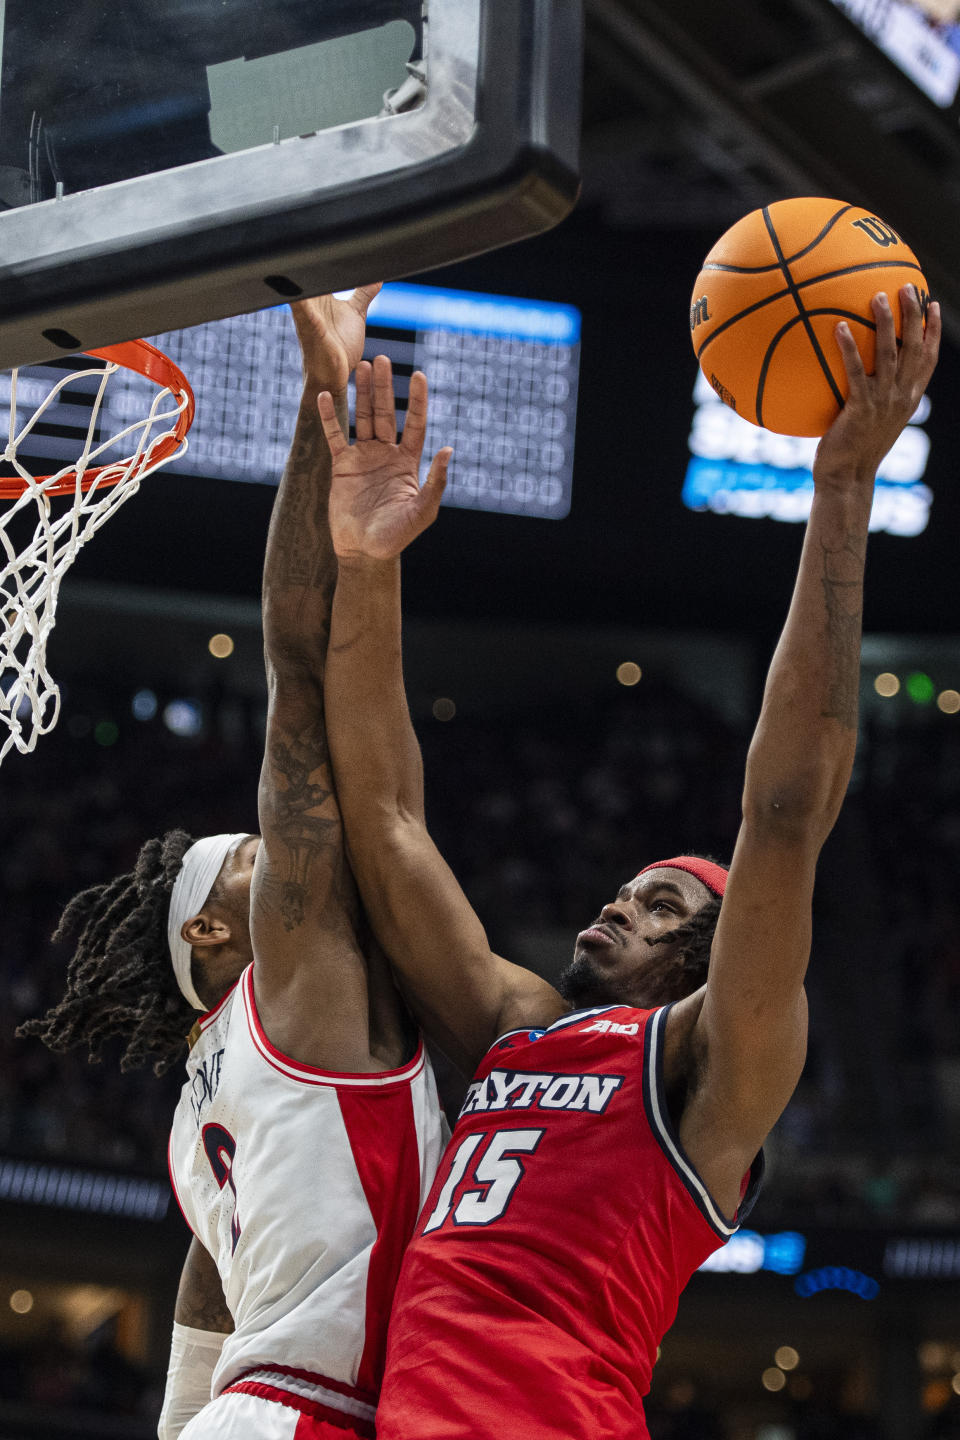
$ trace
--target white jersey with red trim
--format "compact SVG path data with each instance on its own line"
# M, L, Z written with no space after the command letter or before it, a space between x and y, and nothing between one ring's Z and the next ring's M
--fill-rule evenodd
M411 1062L394 1071L355 1075L332 1074L285 1058L267 1039L257 1014L251 965L216 1009L204 1017L187 1062L188 1075L173 1121L169 1150L171 1180L187 1223L215 1259L236 1330L226 1340L211 1386L214 1397L242 1376L266 1371L315 1388L323 1404L371 1421L382 1374L387 1322L403 1252L435 1174L446 1136L432 1069L421 1044Z

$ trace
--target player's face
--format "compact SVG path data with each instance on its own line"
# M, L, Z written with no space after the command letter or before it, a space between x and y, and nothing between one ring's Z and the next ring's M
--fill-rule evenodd
M561 975L560 990L576 1007L616 1003L650 1007L682 998L688 992L689 982L682 969L679 942L660 939L686 922L713 897L707 886L688 872L670 867L650 870L621 887L616 900L603 906L595 921L577 936L573 959Z
M233 918L241 919L249 926L250 892L254 864L261 842L259 835L249 835L231 850L224 861L218 876L217 889L222 902Z

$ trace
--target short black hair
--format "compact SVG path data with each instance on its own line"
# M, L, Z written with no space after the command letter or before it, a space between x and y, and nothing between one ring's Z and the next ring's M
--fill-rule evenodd
M194 841L184 830L176 829L143 844L132 871L78 893L65 907L52 941L76 941L67 969L67 984L63 998L44 1015L26 1022L15 1031L18 1037L36 1036L50 1049L63 1052L86 1044L91 1062L99 1062L105 1041L118 1035L127 1037L120 1059L120 1070L131 1070L152 1060L155 1074L162 1075L186 1053L187 1037L197 1016L176 985L167 940L167 922L171 892L185 854Z

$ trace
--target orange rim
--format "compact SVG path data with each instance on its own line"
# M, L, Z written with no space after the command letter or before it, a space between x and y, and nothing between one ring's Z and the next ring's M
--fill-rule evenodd
M145 340L136 339L101 348L92 349L84 353L130 369L168 390L176 397L186 395L186 403L177 418L172 432L155 445L147 448L135 464L132 473L139 476L148 465L151 470L168 458L180 447L194 419L195 401L192 389L185 375L169 357ZM99 486L107 488L118 483L128 471L128 462L119 460L84 471L79 488L84 493ZM0 498L17 498L28 487L20 475L0 475ZM77 473L75 469L66 473L44 492L48 495L74 494L77 487ZM37 476L36 483L43 484L51 476Z

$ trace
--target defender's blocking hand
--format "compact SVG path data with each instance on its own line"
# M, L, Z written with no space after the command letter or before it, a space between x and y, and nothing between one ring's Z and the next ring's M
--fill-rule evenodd
M876 357L874 374L868 376L848 325L841 321L835 332L849 381L849 393L846 405L818 445L814 471L815 482L845 483L851 480L872 484L878 466L916 410L937 363L941 330L940 308L936 302L929 303L925 325L915 286L901 288L902 339L898 347L893 315L887 295L881 293L873 298L872 306L876 322Z
M364 344L367 308L382 287L380 282L356 288L347 299L339 299L331 294L314 297L292 303L290 307L300 343L306 384L330 391L336 396L345 392L349 377L361 359Z
M334 549L340 559L363 557L382 560L395 557L435 519L446 482L446 472L453 449L444 446L434 458L422 489L419 484L419 467L427 426L427 380L420 370L411 376L406 420L402 436L397 443L392 367L386 356L377 356L372 365L361 360L356 372L356 444L349 445L337 421L332 397L328 390L318 396L318 408L333 462L330 502L330 528Z

